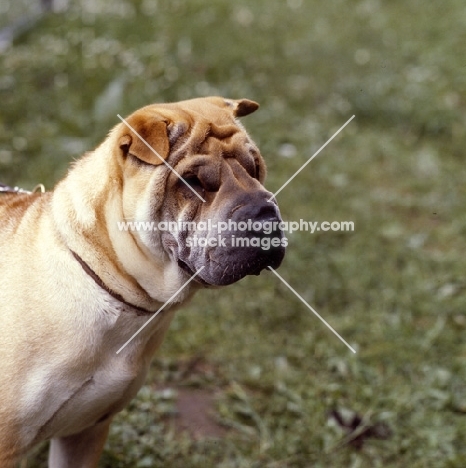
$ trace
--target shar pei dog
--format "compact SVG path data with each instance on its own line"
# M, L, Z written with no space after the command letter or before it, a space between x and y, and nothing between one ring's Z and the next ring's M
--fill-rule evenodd
M263 185L266 170L262 156L238 119L255 111L259 106L253 101L208 97L173 103L149 105L135 112L113 128L100 146L78 159L52 192L29 193L1 186L0 203L0 467L10 468L37 443L51 439L49 466L55 468L84 468L97 466L112 418L136 395L144 380L151 358L161 343L175 311L200 289L228 285L268 267L277 268L284 257L286 240L280 226L281 218L276 202Z

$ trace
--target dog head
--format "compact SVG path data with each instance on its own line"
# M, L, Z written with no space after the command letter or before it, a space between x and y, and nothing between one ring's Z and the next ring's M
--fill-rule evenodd
M259 107L257 103L246 99L230 100L217 97L210 97L169 104L151 105L136 111L117 127L117 139L123 175L123 208L125 219L145 223L146 228L136 232L137 242L154 256L160 256L160 251L190 276L199 271L196 280L205 285L226 285L237 281L247 275L256 274L268 266L276 269L284 258L286 239L279 226L281 219L278 207L272 195L263 186L266 170L263 158L237 118L253 113Z

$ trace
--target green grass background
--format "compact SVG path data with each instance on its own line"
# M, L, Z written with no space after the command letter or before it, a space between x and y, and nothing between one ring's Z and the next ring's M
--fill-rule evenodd
M355 221L354 233L293 233L280 273L358 351L355 356L270 273L246 279L226 289L200 292L191 305L179 312L137 399L114 422L101 467L466 467L466 271L465 154L466 134L466 9L462 0L429 3L418 0L253 1L201 0L88 0L74 3L64 12L47 15L0 56L0 181L31 189L40 182L49 189L65 174L70 162L95 146L118 121L115 114L127 114L144 104L211 95L255 99L262 107L243 121L268 163L267 189L277 190L353 113L357 118L277 197L285 220ZM172 421L174 394L157 389L181 385L202 387L216 393L215 419L234 429L220 440L196 439L176 435ZM386 439L369 438L359 450L348 442L347 433L328 414L335 407L346 414L358 413L369 424L386 424L392 434ZM30 2L9 0L1 5L0 26L5 26L34 8ZM195 355L211 370L186 378L178 370ZM40 446L22 466L43 468L46 448Z

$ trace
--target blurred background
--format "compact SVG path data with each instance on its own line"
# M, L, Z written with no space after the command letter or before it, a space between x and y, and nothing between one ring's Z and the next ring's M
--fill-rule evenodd
M353 113L357 117L277 196L284 220L354 221L355 232L293 233L280 273L358 352L354 355L270 273L248 278L226 289L202 292L178 314L137 399L114 420L101 467L466 467L466 276L465 149L466 141L466 9L463 1L425 2L418 0L337 0L330 2L298 0L208 0L84 0L80 2L5 0L0 5L0 182L31 189L42 182L50 191L76 157L94 148L117 121L116 113L124 115L146 104L213 95L257 100L262 108L242 120L268 163L267 189L275 192ZM24 459L20 467L45 468L46 444Z

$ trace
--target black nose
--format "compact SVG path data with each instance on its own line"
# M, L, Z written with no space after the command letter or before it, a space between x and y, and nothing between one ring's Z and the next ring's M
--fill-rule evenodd
M263 220L277 218L279 217L278 209L274 203L265 201L260 199L253 203L248 203L241 206L241 205L236 209L234 211L232 215L232 219L236 221L249 219L258 221Z
M273 217L267 217L263 219L257 219L252 225L252 230L248 233L261 238L267 238L265 237L274 238L280 238L283 236L283 232L280 228L281 219L275 216Z
M279 226L282 221L280 215L278 208L275 203L264 200L265 196L261 194L259 197L256 197L255 203L250 200L246 203L237 205L233 210L231 216L231 220L236 222L237 226L248 227L242 230L247 232L250 236L252 234L258 237L269 237L280 236L282 233Z
M274 269L279 267L284 257L285 253L286 240L280 225L282 221L278 208L275 204L263 199L266 197L261 196L261 199L256 203L249 203L241 206L235 209L232 214L231 219L236 222L238 230L235 234L251 240L250 245L256 245L256 247L248 249L248 256L254 266L253 270L248 273L257 275L264 269L270 266Z

